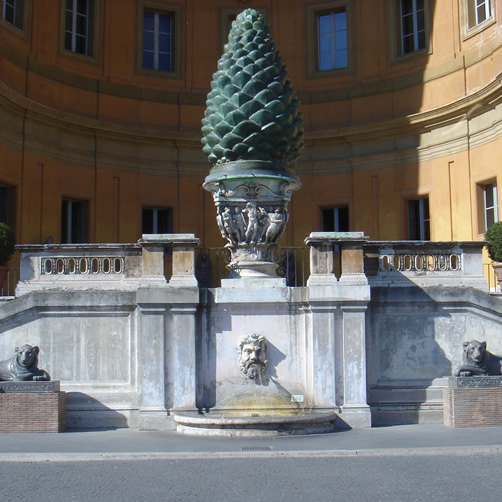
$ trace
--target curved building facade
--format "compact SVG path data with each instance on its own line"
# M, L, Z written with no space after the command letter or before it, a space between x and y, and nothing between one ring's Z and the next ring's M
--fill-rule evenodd
M502 175L502 0L371 0L293 1L261 0L1 0L0 43L0 218L14 228L18 243L71 242L134 242L144 233L196 233L204 248L224 245L217 227L212 197L201 188L210 166L202 152L200 128L207 92L231 22L244 7L263 10L301 102L305 125L305 148L296 168L303 185L290 204L290 220L282 244L300 246L311 231L332 230L364 231L372 240L480 240L489 223L498 220L498 177Z

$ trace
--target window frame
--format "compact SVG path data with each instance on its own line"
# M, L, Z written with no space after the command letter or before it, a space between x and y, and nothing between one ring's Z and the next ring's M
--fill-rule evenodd
M342 75L353 72L353 31L352 2L345 0L339 0L331 2L318 4L307 5L306 10L306 50L307 78L316 78ZM338 68L332 68L324 70L319 70L319 34L318 21L320 16L343 10L346 12L346 22L347 66Z
M410 58L432 54L431 7L430 0L424 0L424 30L425 46L409 52L404 52L402 22L402 18L401 14L402 10L402 0L393 0L387 4L389 9L387 18L389 25L393 28L388 30L389 34L389 39L388 39L390 55L390 60L395 63L408 60Z
M11 22L5 19L5 12L6 0L1 0L1 10L0 23L8 29L14 33L24 38L28 38L30 34L31 30L31 26L30 22L31 16L31 4L32 0L14 0L16 3L20 1L23 5L22 28Z
M142 234L150 233L155 234L166 234L173 233L173 214L174 212L172 207L163 207L148 205L144 205L141 209L141 224ZM168 232L161 232L155 231L157 226L158 231L158 211L167 211L167 220ZM153 230L152 232L145 232L144 226L145 210L153 210L153 220L152 224Z
M495 179L485 180L476 184L477 192L478 222L478 234L480 235L484 234L491 225L499 220L499 208L498 193L497 180ZM493 206L487 206L487 187L493 187L492 197L493 201ZM494 211L493 219L493 223L489 224L488 211Z
M173 55L174 37L173 29L174 21L174 17L172 14L156 12L152 12L145 10L143 14L143 44L142 67L145 69L160 71L171 72L174 67L174 53ZM151 52L149 49L145 49L144 43L146 34L147 31L153 34L153 46ZM145 19L147 14L153 16L153 31L145 29ZM152 53L152 66L145 66L145 52ZM164 17L167 21L168 27L168 31L166 32L161 31L161 21ZM161 55L165 55L166 57L168 69L161 68ZM167 47L161 46L161 35L165 36L168 40Z
M77 199L69 197L63 197L61 201L61 243L70 244L80 244L89 242L89 200L81 199ZM81 224L82 228L81 232L82 240L74 240L74 231L72 228L73 204L82 204L82 217ZM67 203L67 210L65 214L65 203Z
M141 0L137 2L136 25L136 73L144 75L166 78L181 78L182 74L183 46L182 44L183 28L183 11L181 5L167 3L156 0ZM144 21L144 16L145 12L150 12L162 15L172 15L172 32L171 36L172 44L171 54L172 62L172 70L168 71L148 68L143 67Z
M400 8L400 29L401 55L406 55L413 52L417 52L426 49L426 38L427 32L425 24L426 12L426 2L423 0L423 9L419 9L417 3L418 0L410 0L412 3L412 7L411 14L408 14L403 13L403 0L400 0L399 4ZM412 18L412 25L413 25L411 33L404 33L404 18L410 15ZM413 47L411 50L407 50L406 45L406 38L411 36L413 43ZM419 16L421 11L423 11L423 31L419 24ZM420 33L422 30L424 34L423 47L421 47Z
M7 196L7 200L4 204L0 198L0 222L6 223L13 230L15 226L16 216L15 218L16 210L16 195L17 187L15 186L4 183L0 183L0 195L3 191Z
M92 57L94 50L92 42L94 27L94 23L89 21L94 17L94 4L93 0L66 0L65 9L65 50L70 51L70 52ZM78 33L78 22L79 16L85 18L85 28L84 33ZM78 6L79 2L85 2L86 6L86 13L84 14L79 13ZM83 51L79 50L79 37L83 40L85 47ZM67 42L66 37L68 33L70 36L70 42L71 48L67 48ZM69 30L67 23L69 12L71 16L71 26ZM68 9L68 2L72 3L71 10Z
M102 22L102 18L103 0L89 0L93 2L92 27L93 32L92 37L88 35L92 45L92 54L84 54L79 52L75 52L66 48L66 0L60 0L60 22L59 51L62 56L90 64L99 65L101 60Z
M346 232L350 231L350 213L349 204L339 204L331 206L324 206L320 208L321 212L321 226L322 232ZM334 229L330 230L326 229L326 219L325 213L328 211L333 211L334 214L333 219L334 225ZM342 209L347 211L346 217L347 229L345 230L338 228L340 224L340 210Z
M422 195L420 196L412 197L405 199L406 207L407 236L407 240L414 241L431 241L431 223L430 202L429 195ZM419 202L418 220L419 238L415 238L411 236L411 229L412 225L410 223L411 219L410 208L410 202ZM424 201L427 201L427 212L428 216L426 219L425 214Z
M496 3L492 0L485 0L489 3L490 9L490 17L479 23L474 23L471 27L470 22L472 15L477 16L477 10L475 2L479 0L463 0L462 5L462 28L463 40L465 40L476 35L496 22Z

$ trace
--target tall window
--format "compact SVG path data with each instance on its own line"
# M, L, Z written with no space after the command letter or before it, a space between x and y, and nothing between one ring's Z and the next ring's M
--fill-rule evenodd
M429 198L425 197L424 198L412 199L407 201L408 215L408 239L413 240L430 240L430 225L429 202Z
M318 70L321 71L345 68L348 68L348 45L347 14L346 9L343 7L336 10L329 12L317 14L317 19L318 49L317 53L318 59Z
M349 214L348 207L344 206L342 207L326 208L322 209L322 231L327 232L345 232L349 231Z
M145 11L143 17L143 68L164 71L173 71L173 14Z
M497 186L495 182L483 185L484 203L484 221L485 231L498 221L498 209Z
M14 223L15 195L15 189L11 187L0 185L0 222L5 223L12 227Z
M83 243L88 241L88 201L63 199L62 204L62 230L61 243Z
M169 208L143 208L142 215L142 234L165 234L172 233L172 210Z
M66 0L65 13L65 34L64 45L65 49L72 52L89 56L93 56L94 19L94 0Z
M9 197L8 188L0 185L0 222L8 224L9 208Z
M469 29L473 28L483 23L492 17L492 11L491 0L467 0L467 4L468 26Z
M402 54L406 54L420 50L425 49L426 45L425 7L425 0L400 0L400 14L401 36L401 48Z
M24 12L24 0L3 0L3 16L4 20L21 30L23 30Z

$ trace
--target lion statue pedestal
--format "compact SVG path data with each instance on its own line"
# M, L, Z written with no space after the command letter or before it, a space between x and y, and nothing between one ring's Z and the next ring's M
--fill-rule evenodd
M454 376L449 378L448 387L443 389L443 408L444 424L455 427L498 426L502 426L502 389L501 358L488 351L486 342L480 342L476 340L471 340L463 343L463 351L462 364L455 369Z
M60 381L50 381L50 377L47 372L38 368L38 360L39 348L35 346L24 345L15 349L15 355L9 359L0 362L0 432L62 432L65 427L65 393L60 391Z

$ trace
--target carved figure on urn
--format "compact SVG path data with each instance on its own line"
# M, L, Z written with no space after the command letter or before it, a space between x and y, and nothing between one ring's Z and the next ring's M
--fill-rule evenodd
M264 381L268 366L269 349L267 339L263 336L255 333L246 335L244 339L242 339L239 345L239 362L241 370L246 377L258 383L262 383Z
M38 368L38 364L39 346L24 345L15 349L15 355L8 359L0 362L0 381L49 381L50 377L47 372Z
M230 206L221 206L218 213L217 220L222 236L229 241L229 246L233 247L241 245L272 244L276 244L284 232L286 223L288 219L288 214L285 209L278 207L259 207L249 201L243 208L237 206L232 209Z
M301 184L293 169L303 147L303 122L298 99L289 81L286 69L271 37L269 28L263 15L254 9L246 9L239 15L232 25L225 51L218 63L218 70L214 73L202 127L204 151L213 167L203 186L212 193L217 209L217 220L222 236L227 240L231 255L230 269L241 277L247 275L274 276L278 267L274 259L274 248L284 231L288 216L287 207L293 192L301 188Z
M502 358L491 353L487 349L486 341L480 342L476 340L463 342L463 361L461 365L455 369L454 376L467 377L475 376L498 375L502 374Z

